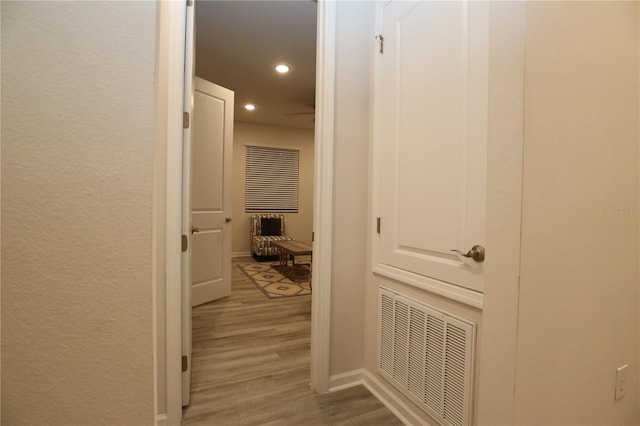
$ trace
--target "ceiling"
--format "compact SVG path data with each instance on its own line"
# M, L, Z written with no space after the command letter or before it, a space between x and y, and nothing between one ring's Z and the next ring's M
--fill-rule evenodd
M245 122L311 129L314 127L315 77L316 2L309 0L277 1L266 0L260 1L196 1L196 76L235 91L235 120ZM285 75L276 73L274 66L279 63L285 63L291 67L291 71ZM254 111L246 111L243 107L247 102L257 105Z

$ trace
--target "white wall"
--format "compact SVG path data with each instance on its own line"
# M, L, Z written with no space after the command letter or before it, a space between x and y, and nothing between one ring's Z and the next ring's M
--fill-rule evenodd
M608 217L607 211L639 209L638 118L638 2L532 2L527 4L525 103L525 132L521 269L515 420L516 424L640 424L638 401L639 221L638 216ZM614 384L616 367L629 363L629 378L626 399L614 402Z
M167 249L166 244L167 222L167 147L169 119L168 111L170 62L169 47L170 39L168 30L170 23L169 3L159 3L158 8L158 32L156 66L156 116L154 156L154 174L153 185L154 201L153 233L155 240L153 257L154 261L153 268L155 286L155 305L156 311L155 330L157 354L156 365L156 414L167 414L167 323ZM183 127L180 126L180 135Z
M1 262L2 258L1 241L0 242L0 319L2 314L1 305L2 307L1 298L2 276L1 269L2 271ZM2 231L2 226L1 215L2 207L1 188L0 191L0 236ZM1 41L2 17L2 8L0 4L0 39ZM2 47L0 42L0 71L2 68ZM2 376L2 362L1 349L0 350L0 379ZM0 178L1 176L1 143L2 137L0 133ZM0 412L2 403L1 382L0 384ZM2 336L2 328L0 325L0 348L1 348ZM2 86L0 83L0 101L2 98L1 94L2 90ZM0 413L0 426L2 423L2 417ZM2 116L0 105L0 123ZM0 75L1 77L1 70Z
M313 130L235 122L234 127L233 184L233 204L232 253L250 253L250 217L253 213L245 213L245 145L256 145L299 149L299 213L285 213L285 224L286 234L298 240L305 240L310 241L313 228L313 178L314 156L314 134Z
M152 265L152 177L154 133L154 83L156 6L155 2L2 2L2 322L2 421L6 424L151 424L154 420Z

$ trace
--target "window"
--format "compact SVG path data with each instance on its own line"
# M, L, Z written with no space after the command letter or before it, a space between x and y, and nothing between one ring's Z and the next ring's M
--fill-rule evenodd
M299 172L299 151L295 149L286 149L246 145L246 169L245 212L298 212Z

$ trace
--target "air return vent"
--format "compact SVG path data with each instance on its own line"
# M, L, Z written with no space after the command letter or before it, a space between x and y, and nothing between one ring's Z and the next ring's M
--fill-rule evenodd
M473 362L475 346L475 324L457 318L450 314L435 309L381 287L380 291L379 358L379 370L381 374L434 418L443 425L460 426L471 424Z

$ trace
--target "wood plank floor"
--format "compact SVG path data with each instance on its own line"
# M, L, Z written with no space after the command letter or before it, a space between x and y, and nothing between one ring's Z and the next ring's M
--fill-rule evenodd
M311 296L301 296L278 299L267 299L244 275L237 265L254 261L250 258L233 259L232 270L232 292L230 297L193 309L193 349L191 403L183 412L183 424L198 425L402 425L396 417L362 386L323 395L316 394L309 388L310 326Z

